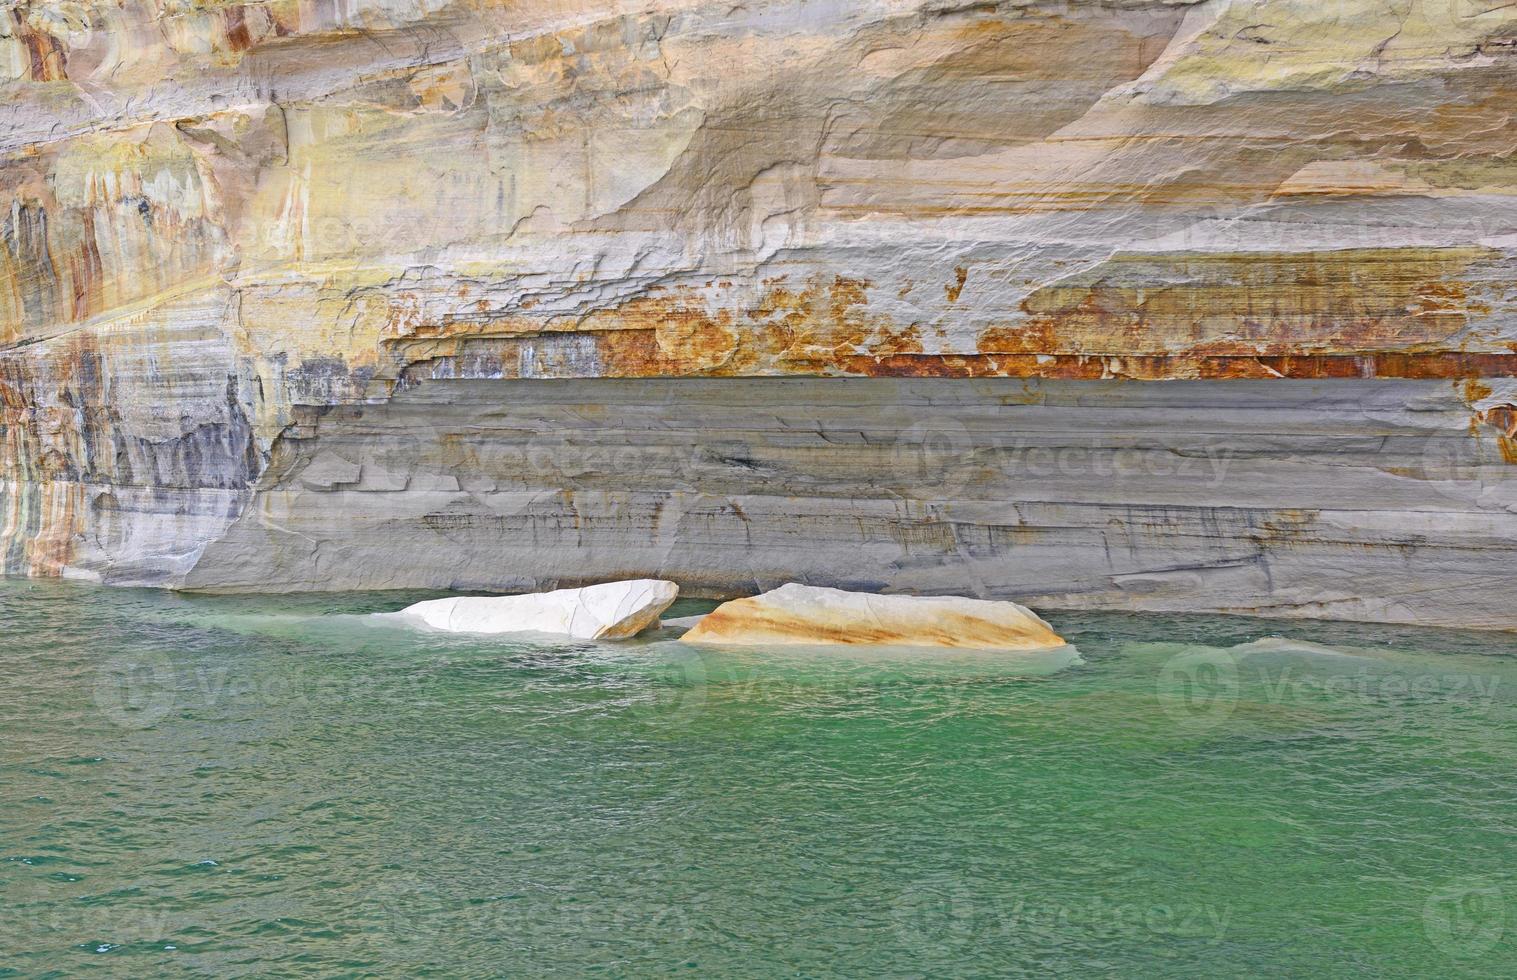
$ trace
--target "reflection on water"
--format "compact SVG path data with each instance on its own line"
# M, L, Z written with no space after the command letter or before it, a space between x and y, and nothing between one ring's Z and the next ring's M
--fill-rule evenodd
M11 580L0 584L6 683L0 691L0 974L515 975L525 974L978 975L1061 972L1134 976L1300 975L1491 976L1515 971L1517 638L1491 634L1199 617L1049 614L1075 649L1013 655L908 651L697 649L677 643L677 629L621 646L423 633L373 616L426 596L191 597Z

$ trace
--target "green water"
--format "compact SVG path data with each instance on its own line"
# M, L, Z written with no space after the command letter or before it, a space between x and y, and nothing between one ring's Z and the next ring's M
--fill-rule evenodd
M1082 658L700 652L666 638L624 646L507 642L416 634L362 614L400 607L414 595L222 599L12 581L0 583L0 976L639 976L672 974L750 976L1517 976L1517 637L1468 633L1194 617L1051 615Z

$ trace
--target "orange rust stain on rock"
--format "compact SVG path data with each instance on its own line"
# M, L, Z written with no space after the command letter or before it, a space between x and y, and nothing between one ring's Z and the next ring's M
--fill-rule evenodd
M1355 378L1392 377L1460 380L1517 374L1517 353L1472 353L1453 348L1456 334L1476 311L1460 275L1488 249L1351 250L1287 255L1126 255L1030 295L1023 305L1026 320L993 324L980 333L973 352L926 353L921 322L899 325L869 306L870 281L839 275L817 276L793 286L783 277L766 280L757 296L739 284L667 287L584 317L476 313L439 325L418 325L392 345L398 370L413 362L455 359L454 365L423 370L462 376L492 364L498 378L526 374L548 377L609 377L795 375L1185 379Z
M621 330L652 330L657 345L651 361L631 366L678 374L740 375L792 361L828 360L878 346L890 350L921 351L919 329L914 324L898 331L884 318L867 311L867 281L837 276L829 280L815 277L799 290L780 284L771 285L754 304L742 306L725 299L728 289L717 293L713 309L707 296L688 289L638 299L586 321L585 327L597 330L596 343L606 364L619 364L616 348L628 346L611 339Z
M1467 285L1459 279L1473 262L1490 253L1479 248L1399 248L1285 254L1121 255L1074 279L1035 291L1021 304L1030 321L1025 326L989 328L977 341L982 352L1039 350L1043 352L1101 355L1280 356L1396 350L1431 350L1450 341L1475 316L1489 311L1467 300Z
M576 370L571 362L539 361L534 376L632 378L700 376L822 376L968 378L995 377L1097 380L1409 378L1457 380L1495 376L1517 376L1517 354L1442 352L1375 352L1359 354L1254 355L1248 356L1031 354L1005 353L988 354L862 353L809 357L761 357L742 344L729 362L708 369L685 357L672 357L658 344L656 327L600 333L558 333L566 339L580 337L594 347L595 371ZM418 342L395 352L402 378L469 377L468 363L495 363L503 372L492 377L519 377L516 366L534 337Z
M1490 396L1494 392L1490 386L1476 379L1469 379L1464 384L1464 397L1467 402L1473 403Z
M1505 463L1517 466L1517 406L1506 403L1478 413L1472 420L1472 434L1479 438L1477 422L1497 430L1497 445Z
M898 331L894 331L886 327L881 327L876 339L869 344L870 348L883 356L902 354L922 354L924 350L921 340L919 324L913 323Z
M879 318L869 315L867 308L867 291L872 282L835 275L829 283L824 277L814 277L800 290L780 286L768 290L756 305L746 312L746 318L756 329L756 353L761 357L788 359L812 359L862 350L879 325Z
M932 355L918 356L855 356L833 363L831 372L863 376L958 377L1032 377L1068 379L1126 378L1136 380L1206 379L1353 378L1385 377L1458 379L1485 376L1511 376L1517 372L1517 355L1503 354L1425 353L1389 353L1267 356L1240 356L1029 354Z
M576 345L569 361L559 365L591 372L585 376L625 377L809 373L816 369L836 373L835 365L843 359L860 356L923 355L922 324L897 325L887 316L868 310L868 281L841 276L815 277L798 289L772 279L758 299L746 299L738 285L658 289L616 306L581 317L535 317L523 313L472 320L461 318L443 323L393 323L385 340L399 372L420 361L488 354L510 376L510 365L532 344L541 349L541 338L553 337L555 346Z
M1473 313L1485 314L1491 312L1488 305L1471 302L1467 294L1466 284L1456 281L1430 281L1419 286L1414 295L1415 305L1411 312L1419 317L1451 313L1462 315Z
M709 373L722 371L738 353L739 338L730 309L708 310L699 293L684 286L670 291L659 291L583 318L578 327L592 338L601 364L620 365L637 375L655 375L682 368L679 373Z
M0 520L13 533L21 533L21 571L40 576L59 575L72 561L88 521L87 484L91 481L130 481L132 474L121 472L113 454L99 451L114 444L115 413L108 404L103 364L96 338L83 333L58 344L37 358L0 358L0 474L27 487L12 497L12 513Z
M76 321L85 319L92 311L104 305L101 299L101 294L104 276L101 258L96 240L96 232L93 211L85 209L82 213L83 233L80 237L77 253L68 259L72 289L71 318Z
M17 7L10 11L16 27L16 36L22 40L28 56L28 77L32 82L66 81L66 54L58 39L48 33L35 29L28 21L25 8Z
M967 281L968 272L966 268L958 265L955 269L955 282L944 287L949 303L957 303L962 293Z
M1495 407L1486 411L1481 414L1482 421L1500 430L1509 438L1517 438L1517 407L1509 404Z
M989 328L981 333L977 343L978 350L985 354L1008 353L1020 354L1029 353L1057 353L1058 336L1054 323L1045 319L1021 325L1000 325Z
M1497 430L1497 446L1505 463L1511 465L1517 465L1517 406L1506 403L1478 413L1472 421L1472 433L1478 438L1479 434L1476 422Z
M72 563L78 541L83 532L85 487L76 481L45 481L37 487L38 503L42 524L40 529L27 545L27 558L31 574L46 577L61 576L65 568Z
M698 372L714 371L730 363L740 347L740 337L733 326L731 311L721 310L712 315L689 308L671 312L658 320L653 336L659 359L666 362L688 361L692 369Z
M245 51L253 45L246 23L244 10L242 6L233 5L225 9L224 22L227 44L230 50L234 52Z

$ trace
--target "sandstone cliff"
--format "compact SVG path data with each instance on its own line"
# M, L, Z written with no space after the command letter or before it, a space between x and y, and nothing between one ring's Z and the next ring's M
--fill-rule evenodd
M783 581L980 594L1060 605L1233 610L1517 628L1517 500L1517 285L1517 8L1500 0L748 0L271 0L0 0L0 559L6 572L200 588L536 587L654 574L713 595L752 591Z

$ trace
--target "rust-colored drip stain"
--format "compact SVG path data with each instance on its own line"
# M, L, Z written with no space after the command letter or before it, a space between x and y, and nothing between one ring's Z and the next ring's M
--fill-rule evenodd
M85 209L82 213L83 230L77 253L70 256L68 261L72 291L71 318L76 321L82 320L89 316L92 310L101 307L101 293L104 277L102 262L96 239L94 211Z
M1027 354L1051 353L1057 350L1060 341L1056 323L1047 319L1040 319L1029 323L1012 326L996 326L983 331L978 338L977 347L987 353Z
M108 160L90 175L91 197L60 202L49 170L59 164L52 149L16 154L0 166L0 349L20 341L43 339L59 332L68 324L78 323L150 297L210 272L221 262L222 233L209 215L186 216L144 194L140 179L103 179L112 164Z
M84 531L86 515L85 487L76 481L45 481L36 486L37 504L42 526L27 544L27 559L31 575L42 577L58 577L72 563L77 542Z
M776 364L823 362L870 352L886 355L923 353L922 324L910 323L902 326L868 308L869 281L841 276L816 276L795 287L773 279L755 302L723 305L723 297L738 293L732 283L709 284L709 292L686 286L655 290L617 306L578 318L534 316L526 310L474 319L459 317L440 323L421 321L414 302L407 305L403 296L392 305L383 343L400 363L422 357L457 356L465 349L491 345L508 362L517 352L579 337L595 352L593 371L583 376L738 375L770 372Z
M242 6L233 5L225 9L224 16L225 31L228 47L235 52L245 51L253 45L246 23L244 10Z
M750 333L756 329L755 354L762 358L775 358L780 360L825 358L867 348L870 341L886 324L880 317L869 315L867 291L873 284L866 280L837 276L829 280L814 276L803 288L797 290L780 286L771 288L757 306L746 313Z
M55 348L44 361L0 357L0 476L24 488L12 498L12 511L3 518L7 531L22 538L22 561L27 573L45 576L58 575L70 564L89 521L86 479L96 472L95 446L112 446L113 415L105 406L101 356L94 337L82 334Z
M17 35L22 41L28 54L29 79L34 82L67 81L66 66L66 52L58 39L47 33L34 29L27 19L25 9L17 7L10 11L16 27Z

